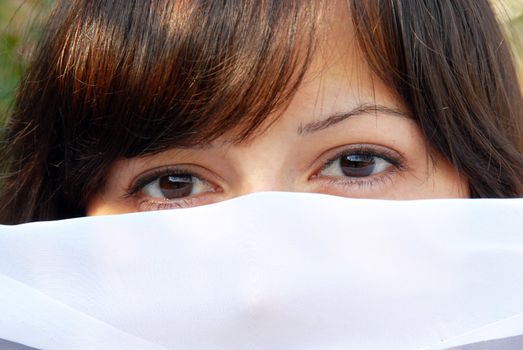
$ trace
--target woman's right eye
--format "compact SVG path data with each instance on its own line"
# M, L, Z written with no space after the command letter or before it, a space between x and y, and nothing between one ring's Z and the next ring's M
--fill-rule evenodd
M179 174L177 175L165 175L159 177L147 184L142 189L142 193L150 197L160 199L177 199L190 196L203 191L205 186L203 181L192 175L188 174Z
M218 192L217 186L199 176L186 172L175 172L168 170L161 170L145 176L135 182L132 190L130 191L130 195L138 199L140 210L152 210L176 208L196 206L212 202L206 194Z

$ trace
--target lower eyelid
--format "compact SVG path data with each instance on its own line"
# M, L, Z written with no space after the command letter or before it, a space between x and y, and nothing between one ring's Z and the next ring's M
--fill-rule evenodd
M212 192L210 191L197 195L175 199L170 200L166 199L165 200L149 198L140 198L136 205L138 211L150 211L172 209L178 209L194 207L214 203L219 201L223 199L215 197L223 192L220 188L215 188Z
M203 204L194 203L193 198L182 198L182 199L166 201L150 200L143 200L139 202L137 206L139 211L151 211L171 209L177 209L194 207Z
M138 205L138 211L153 211L171 209L175 209L191 207L191 205L183 204L179 203L179 201L175 202L160 202L149 200L142 200Z
M367 193L362 193L359 191L377 191L381 190L380 186L386 186L392 184L395 178L399 175L400 169L392 165L390 170L387 170L381 173L367 177L357 178L330 177L326 176L316 175L311 178L317 187L318 192L336 195L347 196L367 195Z

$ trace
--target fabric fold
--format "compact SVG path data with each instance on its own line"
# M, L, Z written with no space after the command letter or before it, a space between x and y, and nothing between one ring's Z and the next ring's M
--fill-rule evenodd
M40 292L10 278L0 275L0 349L32 349L31 346L40 349L133 349L167 350L166 349L128 334L74 309Z
M323 195L294 193L259 193L216 204L188 209L34 223L0 228L0 339L40 349L240 349L244 350L323 349L446 349L504 339L518 342L523 329L523 200L433 200L409 201L356 200Z

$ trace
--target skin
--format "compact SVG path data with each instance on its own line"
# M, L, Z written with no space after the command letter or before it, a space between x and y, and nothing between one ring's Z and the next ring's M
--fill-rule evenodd
M331 14L332 21L327 24L324 37L304 81L288 107L271 127L247 142L237 145L227 142L227 135L204 148L192 149L174 149L150 156L119 160L113 166L107 177L106 186L88 202L88 215L101 215L186 207L208 204L259 191L284 191L321 193L354 198L396 199L457 198L469 196L467 183L443 156L432 151L406 106L371 71L354 42L346 40L354 37L350 27L347 13L339 9ZM175 191L167 191L171 185L189 189L190 195L178 199ZM144 176L151 181L142 188L133 188ZM156 181L149 176L152 171L169 170L159 174ZM340 162L342 157L348 157L352 162ZM356 171L362 167L364 176Z

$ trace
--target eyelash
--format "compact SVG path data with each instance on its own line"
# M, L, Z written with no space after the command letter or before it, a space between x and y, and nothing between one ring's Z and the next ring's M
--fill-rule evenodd
M194 171L181 168L166 167L154 170L139 178L133 183L128 191L127 191L129 196L136 196L145 186L159 178L165 176L188 175L199 177L198 175L194 174Z
M367 145L356 145L344 149L333 156L328 158L321 169L322 170L333 164L333 162L343 156L354 154L369 156L379 157L387 161L397 168L403 168L403 163L401 157L395 153L397 152L390 151L382 147Z
M202 182L210 184L216 190L212 192L220 192L220 188L214 184L214 182L207 180L207 176L203 176L193 169L189 169L177 166L178 167L167 167L158 169L150 172L139 178L131 184L130 188L126 192L126 198L134 197L136 198L145 187L155 181L165 176L174 176L187 175L196 178ZM160 209L167 209L173 207L178 207L174 204L178 203L180 207L187 207L191 206L190 201L195 197L188 197L171 200L163 199L158 199L155 201L155 205L160 206L166 206L166 208L157 208Z
M343 188L356 186L360 189L372 189L377 185L385 183L391 180L392 176L396 173L405 170L406 166L403 157L399 154L382 146L359 144L346 147L328 158L323 162L321 168L314 173L311 177L312 180L320 180L325 182L329 185L334 185L343 187ZM380 174L363 177L357 177L331 178L320 175L320 173L336 162L342 157L355 154L380 158L391 164L393 168Z
M381 146L369 145L362 144L345 147L340 151L322 161L322 165L310 178L310 180L319 181L321 185L326 187L335 186L343 188L354 188L355 185L360 189L371 189L378 185L390 181L395 173L405 169L404 161L402 156L396 152ZM393 169L374 175L362 177L332 177L319 175L323 171L332 165L342 157L349 155L361 155L381 158L390 164ZM216 188L215 192L219 192L221 188L193 169L181 167L167 167L154 170L137 179L130 187L127 192L126 197L139 198L139 194L149 184L165 176L189 175L209 184ZM140 205L145 210L154 210L180 208L195 206L199 196L195 195L172 200L159 198L143 200Z
M212 182L206 179L206 176L202 176L192 169L176 167L176 168L171 167L159 168L161 169L154 170L139 178L133 183L127 191L126 198L139 198L139 194L149 184L165 176L173 176L188 175L210 184L214 187L216 187L216 192L220 191L219 187ZM146 211L166 209L185 208L195 206L198 196L192 196L172 200L166 199L153 199L145 200L138 205Z

